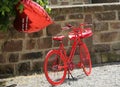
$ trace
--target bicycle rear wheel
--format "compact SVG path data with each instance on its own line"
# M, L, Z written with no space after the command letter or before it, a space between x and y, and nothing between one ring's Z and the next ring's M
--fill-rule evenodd
M44 63L44 69L45 75L49 83L53 85L58 85L62 83L63 83L64 79L65 80L67 69L65 68L66 64L65 61L64 61L62 56L60 52L56 50L53 50L49 52L46 57Z
M83 69L84 73L88 76L90 75L92 68L91 60L89 52L87 47L85 43L81 43L83 44L80 44L80 54L81 66Z

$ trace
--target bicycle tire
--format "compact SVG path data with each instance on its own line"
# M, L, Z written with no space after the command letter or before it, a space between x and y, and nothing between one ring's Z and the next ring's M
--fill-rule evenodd
M67 71L67 68L63 68L62 70L57 69L59 64L59 67L61 65L62 66L66 66L66 62L64 61L63 57L59 51L55 50L50 50L52 51L49 51L45 59L44 64L44 72L47 79L50 84L55 86L56 85L62 84L65 79Z
M90 55L89 51L85 43L81 43L83 44L80 44L80 58L82 66L81 64L81 66L83 69L84 73L88 76L91 74L92 66Z

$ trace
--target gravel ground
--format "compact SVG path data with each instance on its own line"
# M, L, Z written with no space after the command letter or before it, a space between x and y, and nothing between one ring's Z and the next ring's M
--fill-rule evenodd
M97 65L93 67L92 72L90 76L85 76L85 74L81 71L83 70L74 70L73 72L73 76L77 78L75 80L69 79L68 80L66 76L66 79L63 84L62 84L58 86L54 86L57 87L120 87L120 62L117 63L111 63L107 64ZM53 87L53 86L48 83L44 75L45 74L33 74L35 75L27 76L20 76L12 78L2 79L0 79L0 83L3 83L1 84L0 85L0 87ZM6 82L4 83L1 82Z

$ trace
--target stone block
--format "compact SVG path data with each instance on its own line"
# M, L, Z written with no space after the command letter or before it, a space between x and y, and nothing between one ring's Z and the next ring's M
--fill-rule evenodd
M54 21L65 21L66 17L65 15L58 15L54 17Z
M50 2L50 4L55 5L59 4L58 3L58 1L56 0L49 0Z
M83 0L83 3L88 4L92 4L90 2L92 1L89 0ZM82 0L80 0L80 1L81 1Z
M120 41L120 32L118 36L118 41Z
M115 52L112 52L108 54L109 63L110 62L120 62L120 54L116 54Z
M29 53L25 53L23 54L21 59L24 60L30 60L39 59L43 57L43 53L41 52L33 52Z
M72 13L77 14L75 13L80 14L83 12L84 12L82 7L71 7L67 8L60 8L54 9L56 8L52 9L51 15L54 19L55 16L61 15L65 15L66 17L67 13L69 15L70 14L74 14Z
M69 5L69 2L64 2L66 1L60 3L62 4L59 5Z
M55 8L53 9L52 10L52 11L50 15L54 18L56 16L66 14L68 12L69 14L69 9L64 9L63 11L63 8ZM67 11L67 12L66 13L66 11Z
M120 21L120 11L118 11L118 17Z
M108 62L108 53L102 53L101 55L102 59L102 63L104 63Z
M45 49L53 47L52 46L52 38L50 37L46 37L48 38L42 38L37 40L38 49Z
M67 8L68 11L69 9L68 13L66 11L66 14L70 14L76 13L79 14L77 13L82 14L80 13L84 12L84 8L82 7L70 7L72 8Z
M101 33L100 37L100 41L103 42L111 42L119 40L118 39L118 32L107 32L105 33Z
M107 31L108 29L108 23L104 22L97 22L99 23L95 22L94 25L94 29L93 27L94 31L94 32Z
M0 63L5 63L6 61L6 60L2 54L0 54Z
M103 12L104 10L103 6L87 6L83 7L83 12Z
M23 44L22 40L10 40L12 41L7 41L3 44L2 49L2 51L7 52L11 52L22 51L23 45Z
M98 64L102 63L101 53L95 53L96 58L95 59L95 63Z
M6 64L8 65L0 65L0 76L3 75L13 75L14 73L14 65L10 64Z
M94 33L93 37L93 41L94 45L96 43L101 43L100 37L100 33Z
M71 14L69 15L69 19L83 19L83 14L76 13L78 14Z
M92 24L93 18L92 20L92 15L90 14L86 14L85 17L84 22L90 24Z
M103 8L104 6L104 11L110 11L113 10L111 11L115 10L119 10L120 6L118 3L118 5L116 4L111 5L113 4L109 5L104 5Z
M29 39L31 40L27 40L26 47L27 50L30 50L35 49L36 45L36 40L34 39Z
M52 36L57 34L61 32L61 25L59 24L53 24L48 26L46 31L48 36Z
M94 52L98 53L105 52L109 52L110 50L110 44L97 44L93 46L94 50Z
M113 29L117 30L120 29L120 22L111 22L110 24L110 28Z
M19 54L15 54L13 53L9 55L8 59L10 63L18 62L19 60Z
M95 53L90 53L91 60L92 64L96 64L96 57Z
M103 12L99 13L95 13L95 18L100 21L105 21L106 20L110 21L111 20L115 20L116 18L116 14L113 10L113 12L105 12L101 13Z
M115 2L119 2L119 0L92 0L92 3L110 3Z
M16 65L16 70L18 74L27 74L31 71L30 66L30 62L23 62L25 63L20 63Z
M37 38L43 36L43 30L38 31L40 32L31 33L27 34L29 38Z
M44 61L36 61L34 62L33 62L32 66L33 64L32 69L32 70L36 72L42 72L43 74L43 69Z
M71 0L71 4L74 5L79 5L85 3L84 0Z
M115 50L120 50L120 42L112 44L111 48L112 46L112 50L117 51Z
M25 33L21 32L17 32L19 31L12 29L14 28L11 28L9 33L9 37L11 37L13 39L23 38L24 40L25 36Z
M6 39L7 36L8 38L8 33L1 31L0 32L0 40L2 40Z

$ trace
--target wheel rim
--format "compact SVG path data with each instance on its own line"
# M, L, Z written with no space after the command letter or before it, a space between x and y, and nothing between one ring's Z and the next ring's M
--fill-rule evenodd
M84 71L87 76L90 75L91 71L91 66L92 68L91 62L90 55L88 50L85 44L83 43L84 44L80 45L80 55L81 63L81 67L82 67Z
M65 64L62 59L61 59L59 54L55 52L51 53L50 53L46 59L44 65L44 69L46 77L50 84L51 83L53 85L57 85L61 84L64 80L66 76L66 69L62 68L61 67L65 65Z

